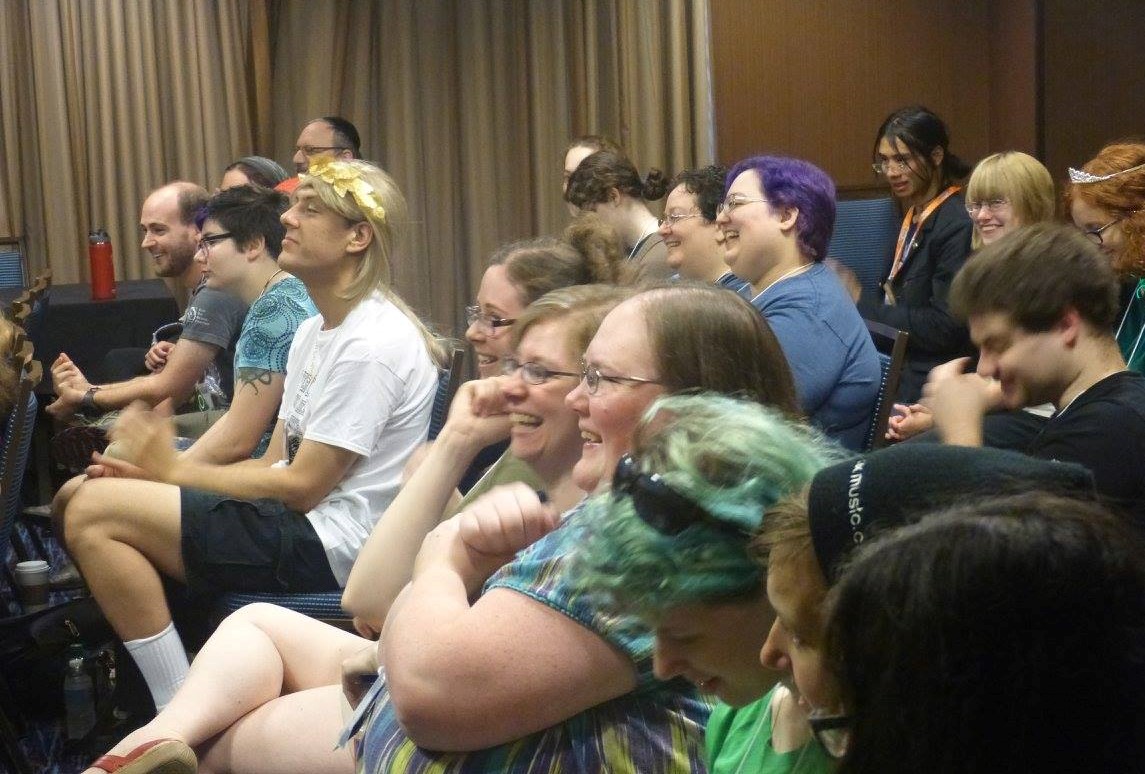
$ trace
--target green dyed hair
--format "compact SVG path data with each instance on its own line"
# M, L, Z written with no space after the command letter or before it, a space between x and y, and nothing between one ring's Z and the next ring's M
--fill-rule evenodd
M606 605L650 619L678 605L713 603L762 594L764 571L753 557L750 535L760 528L766 512L789 494L801 490L821 468L841 458L842 451L808 426L794 421L775 409L752 402L713 394L662 397L645 414L634 440L633 455L642 471L658 473L673 489L704 507L714 517L747 532L743 536L702 523L693 524L676 536L663 535L638 517L630 498L601 493L588 501L579 524L584 532L576 558L579 582L585 592L602 596Z

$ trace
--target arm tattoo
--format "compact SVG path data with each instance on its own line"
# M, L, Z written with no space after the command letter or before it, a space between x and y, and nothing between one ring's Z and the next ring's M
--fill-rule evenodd
M270 384L274 372L268 369L248 368L241 368L236 371L236 393L240 391L244 386L249 385L254 389L256 396L258 393L258 385L266 386Z

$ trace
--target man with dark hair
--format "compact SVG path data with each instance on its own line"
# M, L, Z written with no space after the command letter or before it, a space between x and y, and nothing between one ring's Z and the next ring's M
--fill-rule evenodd
M361 140L357 129L349 120L338 116L327 116L313 119L305 124L297 139L293 161L297 173L302 173L307 170L312 159L318 156L326 156L338 159L354 159L361 158Z
M1105 256L1078 231L1061 225L1039 224L1010 234L971 257L956 277L949 295L953 311L968 322L971 338L980 351L977 374L963 374L969 358L952 361L932 370L924 395L934 413L935 425L945 443L973 446L983 445L982 418L993 408L1013 409L1050 402L1056 411L1025 451L1035 457L1081 463L1094 473L1098 492L1145 527L1145 377L1127 370L1112 330L1118 313L1118 281Z
M181 320L182 332L177 343L155 342L145 361L153 373L109 385L92 385L66 354L61 354L52 366L52 379L58 398L46 411L61 421L82 410L91 414L123 407L138 399L155 406L169 399L176 408L195 396L198 409L224 408L230 399L234 348L246 311L246 304L237 297L203 286L200 266L193 260L198 248L200 231L194 219L209 197L203 187L177 180L152 192L143 203L140 226L143 237L141 246L151 254L158 275L168 281L181 307L187 290L194 289Z

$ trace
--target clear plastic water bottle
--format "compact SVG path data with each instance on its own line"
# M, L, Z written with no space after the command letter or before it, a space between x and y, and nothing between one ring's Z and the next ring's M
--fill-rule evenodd
M94 727L96 719L93 680L84 668L84 658L76 657L69 660L63 687L66 717L66 733L69 740L83 739Z

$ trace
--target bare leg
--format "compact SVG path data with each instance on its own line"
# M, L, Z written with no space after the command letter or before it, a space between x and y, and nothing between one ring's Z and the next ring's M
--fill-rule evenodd
M122 640L136 640L157 634L170 624L171 618L162 587L161 573L181 581L185 576L180 547L180 503L178 487L141 480L100 478L86 481L72 495L64 515L64 532L70 553L82 572L96 601Z
M75 492L87 479L87 475L81 474L70 479L62 485L53 498L52 505L52 515L54 532L59 542L66 547L63 517L67 506Z
M292 694L270 701L242 718L223 734L200 751L200 774L230 772L237 774L305 774L338 773L353 774L356 765L348 746L335 751L334 744L342 727L341 690L336 684Z
M155 738L178 738L199 750L206 763L202 770L264 771L296 771L354 770L349 752L331 753L341 722L338 700L342 660L376 643L274 605L258 604L243 608L227 618L199 652L184 683L169 705L151 722L126 737L110 751L121 755ZM299 768L289 769L283 761L297 762Z

